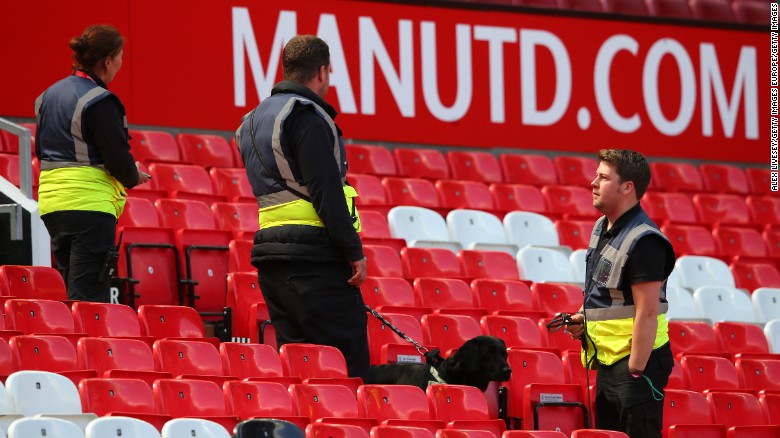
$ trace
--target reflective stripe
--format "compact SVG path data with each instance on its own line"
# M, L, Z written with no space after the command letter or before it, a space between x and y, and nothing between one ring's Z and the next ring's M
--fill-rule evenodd
M57 162L45 160L40 162L40 170L50 170L69 167L90 167L102 170L107 172L105 165L101 164L97 165L86 163L73 162L57 161Z
M600 232L597 232L597 230L601 230L605 221L606 223L606 217L602 217L597 221L591 234L589 243L589 247L594 249L597 248L600 236Z
M609 289L611 300L613 306L622 306L625 301L624 296L622 291L618 289Z
M299 184L294 177L288 161L284 154L281 143L281 138L282 124L294 106L297 100L295 97L291 97L279 113L274 121L274 126L271 140L272 144L272 150L274 154L274 158L281 177L287 184L291 188L298 191L307 196L308 196L308 191L306 187Z
M258 196L256 197L259 207L262 208L272 207L273 206L291 202L301 199L296 195L291 192L284 190L284 191Z
M633 306L625 306L591 309L585 309L584 311L586 319L591 322L623 319L630 318L634 318L636 315L636 308ZM665 314L668 310L668 303L659 303L658 314Z
M76 156L76 162L89 165L90 161L88 147L87 143L84 141L82 129L82 122L83 108L92 100L108 91L104 88L98 86L93 88L78 100L71 122L71 134L74 140Z
M628 259L628 252L637 237L642 234L649 231L656 231L654 228L646 224L640 224L630 231L623 240L619 250L607 245L602 252L603 257L612 262L612 268L609 279L605 286L612 289L617 288L621 276L620 273Z

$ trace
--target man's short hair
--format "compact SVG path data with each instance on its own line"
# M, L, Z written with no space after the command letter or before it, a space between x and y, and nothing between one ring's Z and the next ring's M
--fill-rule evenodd
M599 160L610 164L614 166L621 182L632 181L634 185L637 199L641 199L649 186L651 178L651 174L648 162L644 156L640 153L635 151L622 149L602 149L599 153Z
M330 63L329 46L321 39L313 35L295 35L287 44L284 49L282 57L282 64L284 75L284 79L303 84L307 83L316 76L320 68L324 66L329 69Z

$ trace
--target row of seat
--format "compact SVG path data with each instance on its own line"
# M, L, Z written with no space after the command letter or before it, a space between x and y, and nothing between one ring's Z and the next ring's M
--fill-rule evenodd
M517 6L537 8L592 12L602 12L623 15L718 22L734 22L764 25L768 23L769 10L768 3L754 0L737 0L733 1L723 0L457 0L461 2L488 5Z
M18 418L9 424L7 432L0 430L0 438L44 438L48 437L67 438L173 438L188 436L196 436L204 438L232 438L230 434L219 424L209 420L189 418L172 419L166 422L160 430L146 421L130 417L117 416L97 418L88 422L84 431L72 421L55 417L42 416ZM251 435L243 434L236 437L247 437Z

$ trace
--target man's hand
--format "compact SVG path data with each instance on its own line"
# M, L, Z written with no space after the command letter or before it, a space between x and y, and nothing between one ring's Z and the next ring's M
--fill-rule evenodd
M135 162L137 168L139 177L138 178L138 185L148 182L150 178L150 176L145 172L141 169L141 163L139 162Z
M348 284L354 286L359 286L365 281L367 272L367 262L365 256L363 259L356 261L350 262L351 266L352 266L353 276L348 280Z
M575 314L571 315L571 319L575 324L566 326L566 330L570 333L571 337L576 340L580 339L584 331L584 319L585 319L584 315L580 313Z

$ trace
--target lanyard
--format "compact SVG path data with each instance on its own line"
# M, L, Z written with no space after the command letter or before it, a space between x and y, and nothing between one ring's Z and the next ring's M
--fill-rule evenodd
M80 70L76 70L74 74L79 77L87 79L91 81L96 84L98 83L90 76L86 73Z

